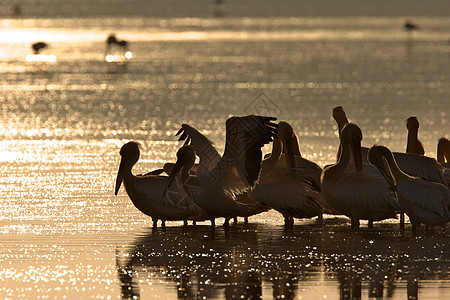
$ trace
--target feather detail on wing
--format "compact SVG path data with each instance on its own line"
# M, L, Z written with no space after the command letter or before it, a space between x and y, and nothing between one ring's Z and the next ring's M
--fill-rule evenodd
M398 183L397 190L400 195L413 205L433 212L450 221L450 190L441 184L425 181L417 178L407 180L403 180Z
M337 183L327 183L327 192L332 195L335 203L329 203L332 207L345 214L348 208L365 211L389 211L393 209L401 211L393 192L389 190L384 179L381 174L379 175L373 173L351 172L345 172Z
M181 135L179 139L180 141L186 139L186 141L190 141L191 145L194 146L197 155L199 156L200 160L197 172L198 176L199 175L203 174L213 169L216 164L218 163L221 158L217 150L214 146L213 142L201 133L194 128L186 124L182 124L182 128L180 130L177 134L178 136L181 132Z
M444 169L435 159L429 157L416 155L412 154L401 153L395 152L394 157L400 169L405 173L411 176L418 177L428 181L441 183L448 187L448 186L443 173Z
M226 142L224 154L221 159L216 165L208 174L213 180L220 181L221 185L227 193L238 194L243 193L245 190L253 188L260 177L262 156L261 147L265 144L269 143L276 134L276 124L272 123L275 118L255 116L248 116L246 117L232 117L227 120L226 125Z
M184 210L186 215L200 214L202 211L190 198L185 191L178 176L176 180L176 184L172 184L167 193L163 198L162 196L168 177L162 176L148 176L146 177L140 177L135 180L135 188L137 192L144 196L147 202L151 202L152 205L156 205L159 209L163 210L164 209L173 210L173 214L178 214Z
M250 192L251 198L263 205L274 208L282 213L290 215L294 217L301 218L311 217L319 215L322 213L322 209L318 193L299 183L291 182L284 183L272 183L260 185L257 185L254 190Z

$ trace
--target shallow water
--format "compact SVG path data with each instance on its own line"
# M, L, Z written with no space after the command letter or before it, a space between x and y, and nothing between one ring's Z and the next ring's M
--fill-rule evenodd
M114 298L140 296L144 298L260 298L347 299L352 297L405 299L410 296L422 299L448 298L450 294L448 230L437 229L412 237L409 225L402 236L395 220L376 223L374 231L364 228L358 233L351 232L347 219L327 216L323 229L312 220L297 221L292 232L284 232L281 215L272 211L250 218L250 225L232 225L228 232L219 226L213 233L207 224L185 228L178 222L169 222L166 230L149 228L150 219L136 210L122 189L117 197L113 193L121 145L130 140L139 141L143 147L141 158L133 172L144 173L174 159L179 143L174 135L182 123L192 124L223 149L225 120L230 116L255 113L275 116L291 123L299 135L302 154L323 166L334 161L338 139L331 111L335 105L343 105L350 120L360 125L364 135L363 145L383 144L398 152L406 149L406 118L416 114L421 124L419 135L428 156L435 157L438 137L449 135L450 59L448 4L442 0L421 8L421 1L385 1L379 2L359 1L336 7L333 1L296 2L285 0L274 6L273 1L264 1L256 7L252 1L227 1L224 18L213 18L209 1L190 1L193 5L173 0L174 6L164 6L163 2L139 1L124 8L115 1L103 1L107 6L92 8L98 2L80 0L76 11L71 3L49 6L50 1L24 1L22 18L4 18L0 23L0 169L0 242L0 298ZM103 62L104 41L111 31L129 40L134 57L125 68ZM59 57L55 64L26 63L25 57L30 51L30 44L39 40L49 41L48 53ZM422 26L410 36L401 27L408 17ZM9 11L12 2L1 3L2 12Z

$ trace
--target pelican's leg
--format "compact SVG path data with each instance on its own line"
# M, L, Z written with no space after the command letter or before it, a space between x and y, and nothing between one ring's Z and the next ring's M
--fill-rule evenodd
M403 231L405 230L405 215L404 213L400 213L400 230Z
M223 225L225 227L229 227L229 224L230 218L227 217L227 219L226 217Z
M210 219L211 223L211 227L214 228L215 228L215 218L212 218Z
M369 220L368 223L368 227L369 229L373 229L373 220Z
M186 227L188 226L188 221L187 220L183 220L183 226Z
M285 215L284 216L284 223L285 227L289 227L289 223L290 219L289 221L289 216Z
M294 217L291 216L289 219L290 227L293 228L294 226Z
M236 217L233 218L234 224L237 224L238 222L238 218Z
M165 221L163 218L161 221L161 227L164 228L165 228Z
M248 224L248 217L244 217L244 224ZM445 228L445 227L444 226L444 228Z
M194 219L192 224L194 225L192 226L196 226L196 221Z
M351 220L351 228L353 229L357 229L355 230L359 229L359 219L356 219L352 217Z
M318 219L318 224L321 225L323 225L323 214L321 214L316 217L318 217L317 221Z
M157 219L152 219L153 223L153 228L157 228Z

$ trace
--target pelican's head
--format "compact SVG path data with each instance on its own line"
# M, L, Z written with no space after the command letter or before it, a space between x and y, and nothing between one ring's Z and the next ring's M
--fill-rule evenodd
M181 171L185 170L188 172L193 166L195 162L196 154L195 148L190 145L185 145L177 151L177 161L171 172L164 188L163 197L165 196L168 190L176 177Z
M286 122L282 121L278 123L278 133L277 135L283 145L283 150L285 153L286 160L287 164L290 168L295 168L295 163L293 147L294 147L293 143L294 139L298 139L297 138L291 125Z
M444 137L443 137L439 139L437 147L437 159L439 163L443 164L446 162L444 161L450 162L450 141Z
M347 123L343 128L341 132L341 144L344 145L346 144L349 145L352 151L354 159L356 170L360 171L362 170L361 147L361 141L363 137L361 129L355 124L351 123Z
M347 122L348 124L348 120L347 118L344 110L342 106L337 106L333 108L333 117L338 124L339 129L342 129Z
M377 167L385 178L391 187L395 187L395 181L393 176L390 171L386 158L393 159L393 155L391 151L387 147L378 145L374 145L369 149L368 154L368 161L373 165Z
M115 194L116 196L123 180L123 174L126 168L130 168L129 169L131 173L131 167L138 161L140 154L140 144L133 141L131 141L122 146L120 150L121 159L119 168L116 180L115 189Z
M408 130L410 130L417 131L419 127L419 122L416 116L411 116L407 119L406 124L406 126Z

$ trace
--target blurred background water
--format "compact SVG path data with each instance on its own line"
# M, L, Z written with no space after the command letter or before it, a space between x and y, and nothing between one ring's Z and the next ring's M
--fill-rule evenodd
M330 114L334 106L342 104L350 120L360 125L364 135L363 145L384 144L396 151L406 150L406 118L416 114L421 124L419 135L428 156L435 157L438 137L449 137L450 91L450 5L447 0L417 1L363 1L225 0L219 18L213 1L169 1L7 0L0 3L0 167L0 241L0 298L61 298L112 297L175 298L276 297L312 299L323 298L380 297L403 298L416 295L430 299L449 297L450 292L448 234L440 232L414 239L399 234L395 222L384 222L374 231L351 234L345 219L328 218L327 228L317 228L312 221L298 221L293 233L283 232L281 217L273 211L253 218L251 227L235 226L228 234L219 229L214 236L207 227L183 229L174 221L166 231L150 231L150 219L136 210L123 190L115 198L113 188L121 145L132 139L143 144L142 156L134 173L146 172L174 159L178 144L174 135L182 123L192 124L223 149L225 121L229 116L255 113L275 116L292 124L299 136L302 154L323 166L333 162L338 144L337 128ZM134 57L125 68L104 62L105 40L111 32L128 41ZM43 52L57 56L57 63L29 63L24 57L31 52L31 43L44 40L51 46ZM407 33L403 26L406 21L417 23L419 30ZM20 4L21 14L13 17L15 4Z

